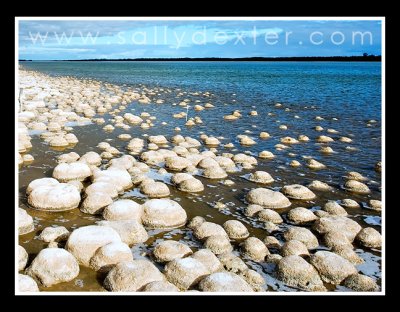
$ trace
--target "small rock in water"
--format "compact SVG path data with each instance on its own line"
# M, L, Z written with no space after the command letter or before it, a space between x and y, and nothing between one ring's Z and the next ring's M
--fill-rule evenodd
M243 253L251 259L257 262L263 261L266 255L270 253L268 249L262 241L255 237L248 237L241 245L241 246Z
M357 274L357 270L352 263L338 255L334 253L327 251L317 251L311 258L311 263L318 271L323 281L334 284L339 284L350 275Z
M382 204L380 200L378 200L370 199L368 202L368 207L373 210L380 211L381 211L382 207Z
M344 280L344 286L345 286L355 291L364 292L374 292L379 291L379 287L374 280L370 277L360 274L353 274L355 275L351 275Z
M369 227L363 229L357 234L356 239L358 241L364 246L370 248L381 248L382 242L382 238L380 233L376 230L373 228Z
M359 208L360 206L355 200L349 199L342 199L341 201L341 205L346 208Z

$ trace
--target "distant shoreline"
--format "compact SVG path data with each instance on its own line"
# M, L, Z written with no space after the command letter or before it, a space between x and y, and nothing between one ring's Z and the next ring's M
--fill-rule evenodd
M204 61L211 62L258 62L262 61L275 62L296 61L315 62L377 62L381 62L381 56L369 55L365 56L341 56L319 57L255 57L233 58L218 58L214 57L210 58L151 58L119 59L93 59L71 60L28 60L22 59L18 62L38 62L42 61L83 62L112 62L116 61L137 62L144 62L142 61L151 62L181 62L200 62Z

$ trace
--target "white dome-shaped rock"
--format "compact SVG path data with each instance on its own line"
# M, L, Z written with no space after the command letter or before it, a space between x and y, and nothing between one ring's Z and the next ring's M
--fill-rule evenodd
M23 235L31 232L34 230L34 226L33 219L24 209L20 208L18 208L18 233L19 235Z
M357 234L356 239L359 242L364 246L370 248L381 248L382 243L382 239L381 235L378 231L371 227L366 227L368 228L364 228Z
M195 227L193 233L196 238L200 240L203 240L210 236L215 235L222 235L228 238L228 234L227 234L222 226L218 224L210 222L202 222L199 226Z
M319 218L311 211L310 210L303 207L299 207L292 209L288 212L287 217L289 221L295 224L306 224L314 221Z
M28 275L18 274L18 291L23 292L39 292L39 289L37 284L36 281L29 276Z
M98 224L100 226L104 226L109 227L113 229L118 233L121 238L122 242L130 246L134 244L146 242L149 237L145 229L140 223L135 220L119 220L117 221L99 221Z
M311 291L326 291L322 281L317 271L314 267L301 257L297 255L290 255L283 258L278 262L277 271L278 278L282 281L289 286L296 287L304 290Z
M66 245L66 249L77 259L79 263L85 266L89 266L90 260L93 256L97 249L107 244L112 243L121 242L121 238L117 232L113 229L109 227L93 225L81 227L73 231L69 237Z
M133 261L133 256L131 251L128 245L124 243L120 242L113 242L115 243L110 243L98 248L93 256L90 261L90 267L96 271L104 272L108 272L110 270L118 263L126 261Z
M223 227L230 239L244 239L248 237L249 233L247 229L244 225L244 224L239 221L235 220L227 220L223 225Z
M274 182L274 180L270 174L264 171L257 171L255 172L250 174L248 180L250 180L250 181L262 184L268 184Z
M313 192L306 187L302 185L296 184L292 184L294 185L288 185L284 186L281 190L281 192L289 198L293 199L302 200L311 200L315 198L316 196Z
M326 216L328 217L323 217L315 221L314 226L313 224L313 229L319 233L322 234L332 231L338 231L346 235L350 242L353 242L355 237L360 231L362 229L360 225L355 221L346 217L338 216Z
M253 290L249 284L241 277L233 273L229 272L218 272L210 275L205 278L200 282L199 287L202 291L207 292L253 292Z
M181 226L185 224L187 220L187 215L185 210L176 202L172 200L166 199L154 199L146 201L143 205L144 213L142 219L143 223L146 227L153 228L176 228Z
M154 249L153 254L157 262L167 262L171 261L175 259L182 258L191 254L192 254L192 249L191 251L190 247L185 244L171 240L167 240L169 241L164 241L158 244Z
M146 285L152 282L165 280L164 276L157 268L154 264L147 260L135 260L131 261L126 261L118 263L115 267L111 269L104 281L104 286L107 290L115 292L134 292L142 290Z
M255 261L259 262L264 260L266 255L270 253L268 249L262 241L255 237L248 237L241 245L241 246L243 253L251 259Z
M70 281L79 275L79 264L72 254L63 249L57 248L45 248L40 251L26 271L27 274L33 278L39 283L44 286L47 287L60 283Z
M61 182L67 182L73 180L83 181L84 180L88 177L92 175L92 173L90 167L85 163L77 162L74 162L70 163L61 163L56 166L53 171L53 177Z
M223 235L212 235L208 237L207 237L204 243L204 247L210 250L215 254L218 255L226 252L230 252L234 249L233 248L227 236Z
M20 271L24 270L28 260L28 254L25 249L20 245L18 245L18 271Z
M60 183L52 186L46 185L35 187L28 197L28 203L35 208L39 210L52 211L62 211L77 208L81 200L80 193L76 187L70 184L64 183Z
M350 275L357 274L357 270L352 263L338 255L334 253L327 251L317 251L311 258L311 263L318 271L323 281L334 284L339 284Z
M308 249L313 249L318 247L319 245L318 240L314 234L309 230L307 228L297 227L291 227L284 233L284 237L286 241L295 240L297 240L305 244Z
M251 204L255 204L260 205L266 208L274 209L290 207L291 203L288 198L283 195L282 193L274 191L264 188L258 188L250 191L246 196L246 200Z
M143 207L139 204L132 200L128 199L121 199L114 202L106 207L103 212L103 218L110 221L125 220L135 220L141 222L144 211Z
M188 258L176 259L170 262L166 265L164 270L166 278L177 287L182 290L186 290L194 286L203 278L210 273L208 269L199 261L193 258L189 257Z

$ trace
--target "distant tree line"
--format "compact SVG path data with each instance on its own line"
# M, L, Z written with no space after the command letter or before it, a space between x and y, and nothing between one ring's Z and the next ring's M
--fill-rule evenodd
M141 58L108 59L104 58L98 59L91 59L69 60L58 60L61 61L73 61L77 62L86 61L129 61L133 62L150 61L161 61L165 62L172 61L193 61L191 62L206 61L210 62L214 61L218 62L223 61L229 62L230 61L300 61L313 62L317 61L336 62L338 61L343 62L381 62L381 56L376 56L372 54L363 53L362 56L328 56L292 57L254 57L232 58L220 58L216 57L202 58ZM30 60L19 60L22 61L32 61Z

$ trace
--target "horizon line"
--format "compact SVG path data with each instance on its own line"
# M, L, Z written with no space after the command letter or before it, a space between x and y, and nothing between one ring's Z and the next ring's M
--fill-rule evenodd
M71 61L71 62L75 61L79 62L80 61L281 61L302 60L313 61L324 60L339 61L345 59L345 60L360 61L381 61L382 55L368 55L344 56L285 56L263 57L259 56L253 57L191 57L169 58L162 57L144 58L120 58L116 59L102 58L80 59L51 59L45 60L23 59L19 59L18 62L31 61Z

